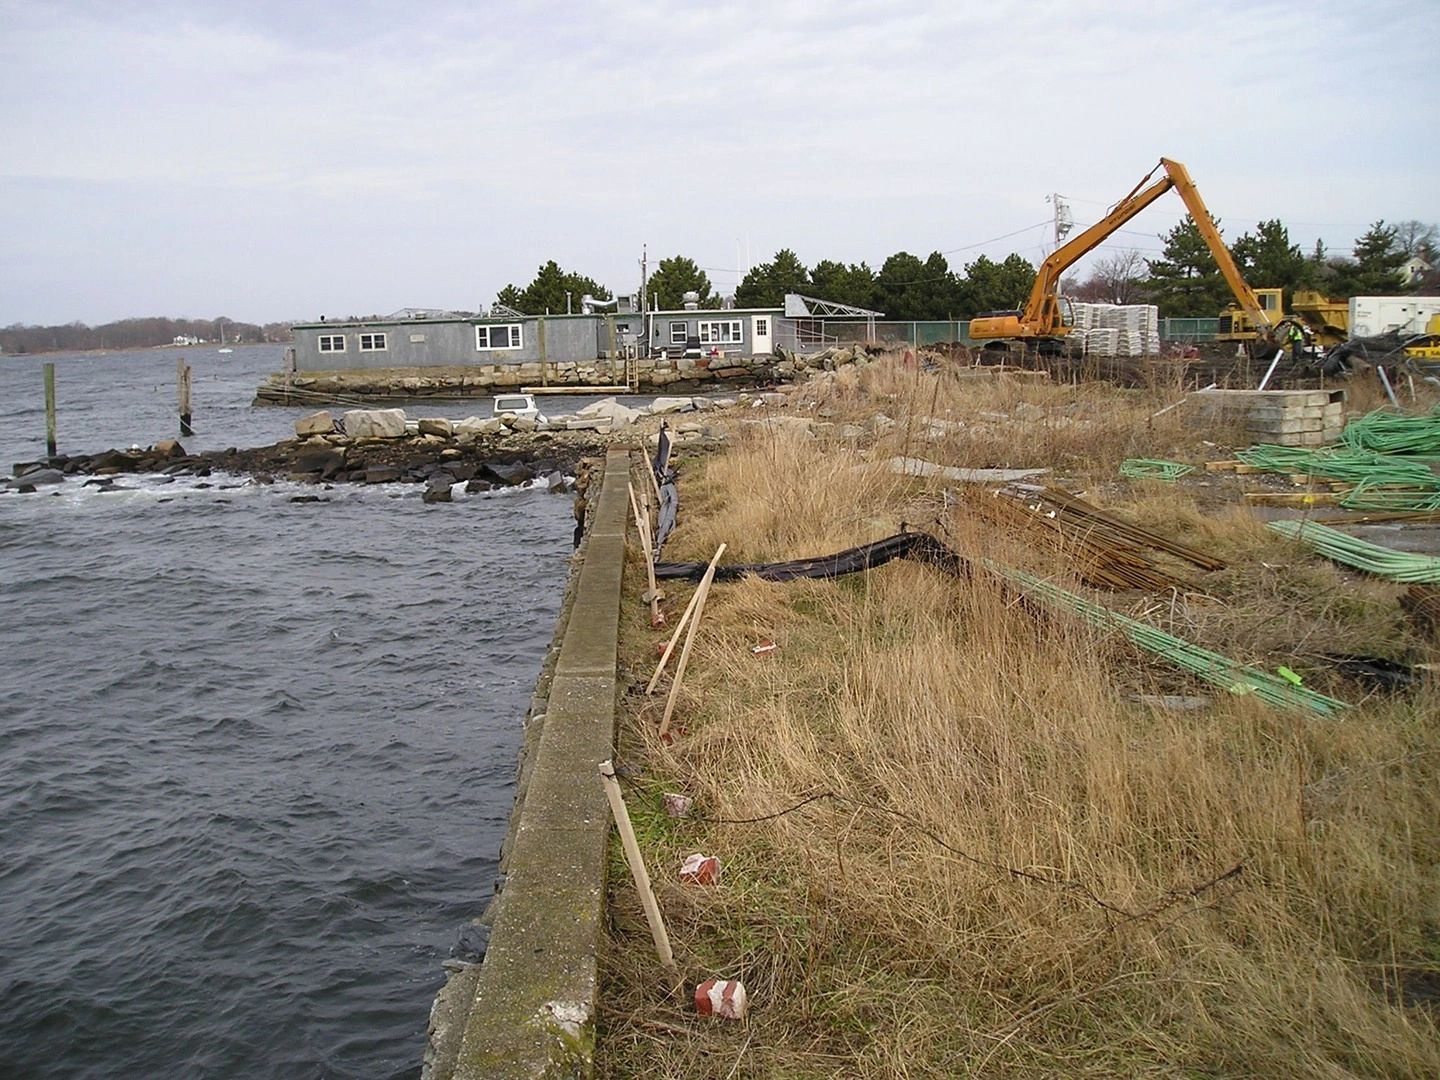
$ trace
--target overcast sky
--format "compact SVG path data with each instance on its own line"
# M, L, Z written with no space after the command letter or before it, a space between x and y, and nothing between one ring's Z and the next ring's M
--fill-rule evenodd
M0 324L90 321L149 314L265 320L389 312L408 305L475 309L552 258L623 293L638 288L639 256L691 255L728 292L742 267L788 245L809 265L824 257L879 265L891 252L943 250L956 268L980 253L1041 258L1055 191L1070 198L1077 222L1090 223L1165 155L1185 162L1229 239L1276 215L1307 250L1318 236L1339 253L1374 219L1440 221L1439 65L1440 5L1436 0L1179 2L872 0L679 3L296 2L0 2ZM1170 194L1112 241L1154 254L1184 209Z

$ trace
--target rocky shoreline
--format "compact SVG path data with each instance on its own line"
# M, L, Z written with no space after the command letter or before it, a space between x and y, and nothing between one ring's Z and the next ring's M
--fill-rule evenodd
M260 484L282 481L320 485L400 483L424 485L425 502L448 502L454 485L463 483L468 493L517 486L544 479L552 490L571 490L575 477L584 475L583 460L603 453L608 438L596 432L508 433L481 437L443 437L415 434L395 438L353 437L337 434L289 439L268 446L189 453L178 440L164 440L148 448L109 449L93 454L62 455L14 464L12 478L0 484L0 492L30 494L75 480L102 490L123 490L126 475L204 478L217 474L243 477Z

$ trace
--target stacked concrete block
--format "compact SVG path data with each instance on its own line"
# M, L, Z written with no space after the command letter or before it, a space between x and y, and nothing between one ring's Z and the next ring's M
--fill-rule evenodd
M1242 421L1247 435L1253 443L1264 443L1288 446L1321 446L1337 442L1345 425L1344 390L1211 390L1197 392L1190 396L1195 408L1192 414L1202 420L1228 419Z
M1074 303L1071 307L1074 328L1085 333L1085 351L1096 355L1109 356L1132 356L1153 355L1159 353L1159 325L1158 308L1153 305L1126 305ZM1097 331L1114 331L1094 336Z

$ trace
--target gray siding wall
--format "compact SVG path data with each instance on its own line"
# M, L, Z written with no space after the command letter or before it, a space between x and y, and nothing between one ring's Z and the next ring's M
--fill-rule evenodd
M741 325L741 338L739 342L724 342L719 345L725 351L748 355L752 353L752 336L753 318L757 316L769 318L772 344L776 339L776 334L783 317L780 309L770 311L742 310L707 310L678 313L660 313L654 316L651 348L674 351L684 347L684 340L678 341L672 336L672 327L684 327L685 338L699 337L699 322L739 321ZM705 343L704 348L713 343Z
M483 364L517 364L541 360L539 318L529 317L522 320L522 345L519 349L483 350L476 348L476 325L506 325L496 320L468 321L427 320L414 322L316 325L295 327L293 344L297 371L355 370L389 368L464 366ZM576 362L596 359L609 336L600 317L544 318L545 359L549 362ZM360 335L384 332L387 346L384 350L360 351ZM337 335L345 337L344 352L319 352L319 337Z

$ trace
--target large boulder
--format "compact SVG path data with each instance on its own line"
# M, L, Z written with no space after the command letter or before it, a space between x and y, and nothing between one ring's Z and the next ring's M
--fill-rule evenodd
M609 397L585 407L576 413L576 417L582 419L609 420L613 428L625 427L632 424L644 414L642 411L619 403L614 397Z
M691 397L662 397L655 398L645 411L650 415L659 415L669 413L674 413L693 410L695 406Z
M400 438L406 435L406 415L403 409L387 409L369 410L356 409L347 411L344 415L344 428L348 437Z
M57 469L49 468L40 468L28 472L23 476L10 479L8 483L11 487L17 489L23 486L37 487L42 486L63 484L66 480L64 473Z
M294 425L296 436L301 439L309 436L329 434L334 428L333 415L327 410L322 410L296 420Z
M468 435L472 437L493 435L501 432L504 426L500 420L495 418L483 418L472 416L459 421L453 428L456 435Z
M445 438L451 437L453 433L453 426L449 420L444 418L421 418L418 422L418 433L423 436L437 436Z

